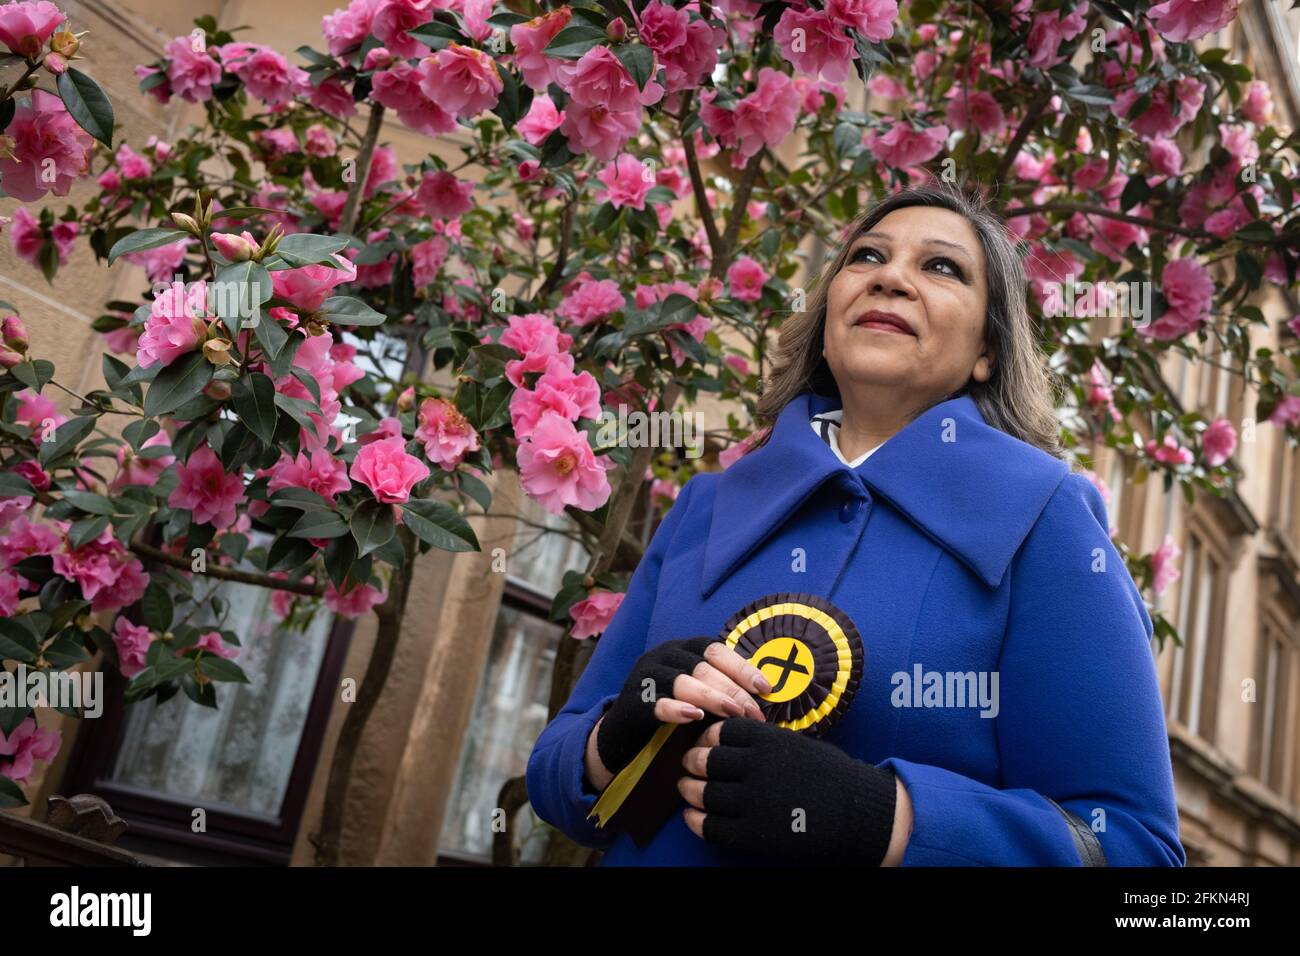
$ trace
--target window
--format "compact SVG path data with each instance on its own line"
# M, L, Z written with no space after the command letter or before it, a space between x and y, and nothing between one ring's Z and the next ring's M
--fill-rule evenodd
M548 721L552 674L565 627L549 620L550 604L567 570L585 570L590 559L579 542L557 532L570 524L561 516L553 516L524 496L510 554L506 587L476 696L440 838L439 852L459 862L489 862L492 850L492 817L502 785L509 779L523 774L534 743ZM515 818L522 863L539 863L550 831L526 806Z
M1225 560L1202 532L1195 530L1188 534L1180 580L1179 608L1176 623L1183 643L1174 647L1169 697L1170 716L1207 741L1213 742L1219 681L1219 657L1222 634L1222 609L1225 593Z
M1295 683L1296 650L1286 636L1283 623L1266 610L1266 618L1262 626L1257 669L1258 689L1255 732L1252 736L1251 772L1266 786L1278 794L1287 793L1291 768L1287 750L1293 743Z

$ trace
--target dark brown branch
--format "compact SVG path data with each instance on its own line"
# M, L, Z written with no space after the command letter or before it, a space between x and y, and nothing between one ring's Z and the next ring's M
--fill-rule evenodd
M339 231L350 235L356 224L356 220L375 147L382 128L384 107L377 103L372 103L366 130L356 162L355 179L349 186L347 197L340 219Z
M1064 202L1052 202L1044 204L1012 208L1004 212L1004 218L1021 217L1044 212L1080 213L1099 216L1149 228L1196 238L1213 239L1218 238L1207 232L1173 223L1135 216L1105 207L1088 204Z
M214 566L207 567L203 572L197 572L214 579L291 592L317 598L324 594L325 586L319 583L314 584L270 577L262 574ZM193 571L190 560L136 540L131 543L130 550L143 557L186 571Z

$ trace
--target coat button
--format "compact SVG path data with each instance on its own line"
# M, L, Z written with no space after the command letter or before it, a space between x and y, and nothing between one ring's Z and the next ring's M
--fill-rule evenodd
M862 505L861 499L854 497L844 502L841 507L839 513L839 518L841 522L847 523L855 519L861 509Z

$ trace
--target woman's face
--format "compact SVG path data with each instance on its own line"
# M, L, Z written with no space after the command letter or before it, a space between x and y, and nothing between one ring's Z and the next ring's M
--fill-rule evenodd
M987 302L986 268L982 246L972 226L964 217L945 209L918 206L895 210L853 242L847 262L829 285L823 351L842 395L858 386L893 386L914 405L923 406L966 385L969 380L988 381L992 362L984 343Z

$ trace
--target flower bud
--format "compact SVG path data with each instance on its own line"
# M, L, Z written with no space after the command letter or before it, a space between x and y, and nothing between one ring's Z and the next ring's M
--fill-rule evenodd
M204 394L216 401L223 402L228 400L232 393L232 389L229 383L224 381L214 379L209 382L207 386L203 389Z
M24 356L14 351L7 346L0 345L0 368L10 369L25 361Z
M6 345L18 352L23 353L27 351L29 344L27 331L21 319L14 314L5 318L0 325L0 335Z
M609 40L616 42L624 40L627 36L628 30L627 25L623 19L620 17L612 20L607 24L606 31L606 35Z
M52 52L68 59L72 58L78 51L80 44L80 39L68 29L62 28L54 33L49 39L49 47Z
M400 412L409 411L414 405L414 386L409 386L399 394L396 404L397 410Z
M201 231L199 226L195 219L188 215L179 212L170 214L172 221L181 229L197 237L201 237Z
M221 366L227 365L231 360L230 350L231 342L227 340L214 338L206 341L203 346L203 352L210 364Z
M212 233L210 237L215 248L228 260L232 262L248 261L256 250L243 236L225 233Z
M60 54L55 52L50 52L45 57L43 63L44 67L52 74L57 76L65 72L68 67L67 59Z

